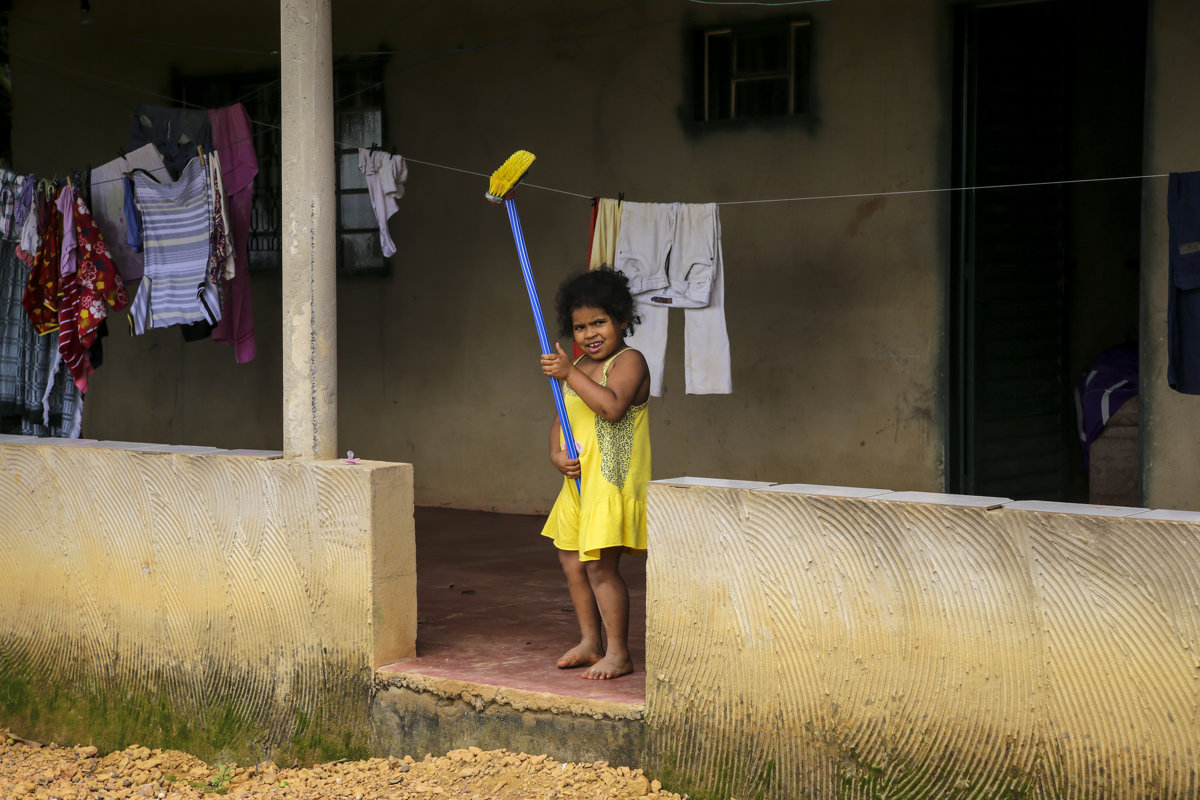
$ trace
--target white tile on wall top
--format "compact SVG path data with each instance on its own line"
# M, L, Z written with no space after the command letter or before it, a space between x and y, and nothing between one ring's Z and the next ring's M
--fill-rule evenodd
M1005 506L1006 510L1022 510L1081 515L1115 517L1125 517L1138 515L1148 510L1144 508L1046 501L1029 500L1010 503Z
M752 481L694 477L678 477L680 478L662 479L651 481L651 483L658 484L680 486L696 486L712 488L759 489L774 485L768 481Z
M920 503L992 509L1000 507L1013 502L1011 498L914 491L905 491L869 498L873 500Z
M828 496L863 498L892 494L892 490L857 487L819 485L809 484L777 484L765 488L761 491L784 493L805 494Z

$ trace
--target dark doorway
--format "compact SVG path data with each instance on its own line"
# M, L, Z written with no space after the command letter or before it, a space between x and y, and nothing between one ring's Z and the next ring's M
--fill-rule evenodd
M1140 184L1137 180L1070 183L1140 174L1146 7L1141 0L1123 6L1119 14L1099 14L1076 0L1043 0L1034 2L962 4L956 8L954 185L987 188L955 192L952 216L953 244L949 281L950 366L947 483L950 491L1025 499L1087 501L1087 479L1077 432L1074 389L1091 359L1105 349L1136 338L1138 314L1138 259L1140 232Z

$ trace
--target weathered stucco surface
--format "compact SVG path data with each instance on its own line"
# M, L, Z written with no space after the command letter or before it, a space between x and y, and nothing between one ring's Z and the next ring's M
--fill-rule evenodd
M1191 797L1198 792L1197 648L1200 644L1200 516L1175 514L1175 520L1062 513L757 490L650 484L651 541L647 578L647 768L675 790L703 797L924 798L1070 797L1099 798Z
M152 452L96 446L60 446L0 443L0 703L0 719L30 736L119 748L131 743L187 749L209 759L294 755L303 759L368 751L367 707L374 667L415 654L415 559L410 465L374 462L298 461L235 455Z
M645 738L644 706L573 697L402 673L386 669L376 672L376 689L370 701L373 751L378 756L447 752L462 747L501 748L516 752L545 753L558 760L572 762L606 761L616 765L637 766L643 763Z
M483 199L488 175L518 148L538 155L526 183L644 202L719 202L930 188L948 182L950 10L947 0L850 0L781 9L709 6L680 0L633 5L613 0L584 9L554 0L528 0L515 8L479 0L448 6L338 0L331 9L334 57L393 49L384 69L385 145L411 159L406 192L390 228L399 249L386 276L339 279L337 302L338 453L420 465L415 492L420 503L528 513L548 510L559 480L544 453L552 412L513 241L504 212ZM650 413L657 472L936 489L942 481L940 383L946 203L943 195L723 206L721 212L734 393L725 397L684 395L684 318L671 315L664 394ZM173 73L197 77L279 67L280 6L217 0L205 6L213 19L238 19L215 39L213 26L188 24L151 3L94 3L85 27L75 0L16 0L11 20L14 168L48 176L107 161L126 145L135 102L171 102ZM296 356L280 339L284 323L305 310L284 294L278 273L252 274L259 357L239 366L229 348L209 341L185 344L173 329L138 336L110 335L85 408L84 436L282 450L282 359ZM690 120L689 31L696 27L777 16L790 10L813 17L815 112L810 118L704 129ZM524 186L518 196L531 263L547 310L560 280L586 262L590 200ZM86 131L51 121L87 119Z

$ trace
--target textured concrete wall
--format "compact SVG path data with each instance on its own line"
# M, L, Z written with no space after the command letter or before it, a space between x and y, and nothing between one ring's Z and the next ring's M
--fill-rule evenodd
M214 453L194 454L117 449L109 443L57 446L0 443L0 677L0 721L37 738L95 743L107 749L137 743L185 749L211 759L326 758L368 752L368 703L374 666L414 655L416 625L415 562L410 465L373 462L297 461Z
M1197 674L1200 637L1200 514L1025 503L946 496L843 496L760 489L650 484L647 679L648 767L670 787L696 797L927 798L1067 797L1096 798L1195 797L1200 763Z
M332 5L334 56L393 49L384 71L386 141L412 160L406 194L390 227L399 249L384 277L338 281L338 452L419 465L416 490L420 503L531 513L548 509L560 480L544 454L553 407L537 364L537 342L505 213L483 199L488 175L518 148L538 154L527 183L645 202L721 202L945 187L949 182L950 0L850 0L777 8L707 5L678 0L642 4L605 0L582 7L559 0L525 0L515 8L484 0L385 7L363 0L339 0ZM722 207L726 310L732 346L734 394L727 396L684 395L684 315L671 315L664 398L653 403L651 419L657 474L703 474L938 489L942 479L941 365L946 195L911 195ZM10 22L14 102L14 168L49 175L107 161L126 145L134 102L169 102L172 72L194 76L279 67L279 4L214 0L204 6L213 19L237 19L223 29L184 23L159 2L93 2L89 25L80 25L77 0L16 0ZM236 365L229 348L210 342L184 343L174 330L110 336L85 409L84 434L100 438L281 449L282 320L289 318L278 274L253 275L259 356L252 364ZM806 119L705 127L691 121L688 32L694 28L793 13L813 17L815 113ZM560 280L586 260L590 200L524 186L517 197L531 261L547 309ZM85 134L49 120L88 120Z

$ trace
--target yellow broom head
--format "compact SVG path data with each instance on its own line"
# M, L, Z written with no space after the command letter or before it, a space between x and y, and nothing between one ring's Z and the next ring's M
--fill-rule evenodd
M534 154L523 150L516 152L505 161L491 176L488 190L485 196L492 202L501 202L515 187L535 160Z

